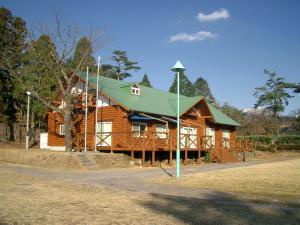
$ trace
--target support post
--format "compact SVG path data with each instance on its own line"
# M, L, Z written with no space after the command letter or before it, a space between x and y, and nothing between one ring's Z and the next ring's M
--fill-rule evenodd
M145 161L145 144L143 136L142 138L142 165L144 165Z
M144 165L145 161L145 149L143 147L142 154L142 165Z
M169 160L169 164L170 166L173 165L173 159L172 161L173 155L172 157L173 145L172 147L173 144L172 139L172 135L170 135L170 145Z
M131 159L134 160L134 152L135 151L131 150Z
M198 155L197 162L200 163L201 163L201 150L198 151Z
M155 150L153 148L152 153L152 166L154 166L155 162Z

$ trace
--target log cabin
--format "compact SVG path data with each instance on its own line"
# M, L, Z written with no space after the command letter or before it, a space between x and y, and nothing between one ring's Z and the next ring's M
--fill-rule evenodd
M158 159L166 159L172 164L176 149L176 137L177 123L176 119L177 105L177 95L169 92L143 86L137 83L130 83L101 76L98 83L99 89L97 100L96 93L97 79L95 75L90 75L88 82L88 103L86 108L84 101L80 106L72 127L73 145L73 151L83 151L85 146L85 136L86 134L86 150L91 151L103 151L127 153L133 158L141 158L143 164L148 159L152 164ZM233 153L249 147L250 145L237 141L236 128L241 125L217 109L201 96L192 97L180 96L180 150L183 163L193 160L200 163L204 155L214 162L233 162L238 160ZM64 150L64 119L58 112L48 111L48 146L54 150ZM77 75L79 80L73 90L77 98L85 99L85 91L86 76L83 72ZM87 107L87 132L85 133L85 111ZM60 106L63 107L63 101Z

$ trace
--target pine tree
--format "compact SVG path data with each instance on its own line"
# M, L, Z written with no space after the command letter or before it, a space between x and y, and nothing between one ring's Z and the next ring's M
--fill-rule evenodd
M151 87L152 88L151 82L150 81L146 73L145 73L142 80L139 84L140 84L144 86Z
M19 79L27 86L34 86L36 91L42 97L49 102L52 101L56 93L57 85L57 81L55 77L59 69L56 65L55 59L53 57L49 52L54 50L56 53L56 48L51 38L47 35L41 35L39 38L31 43L33 48L28 48L25 52L23 58L23 64L22 73ZM34 98L32 100L31 109L36 115L37 119L43 118L46 112L47 108L41 102ZM14 90L14 95L17 100L18 98L20 103L24 98L24 94L25 90L16 82L16 87ZM44 65L47 64L47 66Z
M128 52L124 51L117 50L113 52L112 60L117 64L114 66L108 71L107 76L108 76L114 79L121 80L128 78L126 77L130 77L133 75L129 72L132 71L137 71L141 69L139 66L136 65L139 64L135 61L130 61L128 58L127 53Z
M95 70L96 61L93 55L92 56L93 51L91 43L89 39L85 37L82 37L78 42L75 49L74 55L72 60L70 60L71 62L72 69L74 70L78 69L80 71L86 71L88 65L91 70ZM83 58L83 62L81 64L79 68L76 68L82 58Z
M275 71L273 72L266 70L264 70L264 74L268 76L268 79L264 86L256 88L255 87L255 91L254 95L257 99L257 101L255 105L255 107L259 107L260 106L265 107L265 109L270 111L273 112L275 122L276 130L277 135L279 135L278 116L279 113L284 111L286 105L288 105L288 101L292 96L287 92L285 90L286 87L284 79L278 75Z
M243 124L245 119L244 117L244 113L239 109L233 106L226 102L220 107L220 109L221 111L231 118L240 123Z
M210 103L215 104L216 102L216 101L212 94L207 81L204 78L200 77L195 81L194 85L193 83L194 89L194 96L198 96L201 95L205 97L209 102Z
M194 88L192 83L187 77L184 73L183 71L181 74L180 72L180 94L189 97L194 96ZM169 89L169 92L173 93L177 93L177 73L174 78L173 82Z

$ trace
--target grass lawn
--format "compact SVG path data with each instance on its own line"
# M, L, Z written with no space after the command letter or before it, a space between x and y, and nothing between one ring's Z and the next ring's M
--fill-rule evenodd
M244 199L242 200L231 194L223 193L229 203L216 201L212 199L204 200L194 198L152 194L145 194L137 192L117 190L98 186L53 180L21 175L15 172L0 169L0 225L12 224L16 225L23 224L112 224L175 224L228 225L275 225L279 224L292 225L300 225L300 207L271 201L273 207L251 204ZM210 186L197 184L203 180L202 174L184 178L178 182L168 181L176 185L191 185L197 188L210 187L229 191L242 189L242 186L238 189L238 185L231 186L224 181L227 172L236 170L227 170L229 171L208 173L213 176L219 173L216 177L216 183L211 182ZM244 168L252 171L251 180L255 179L255 172L261 171L258 175L266 177L264 170L272 170L268 164L263 166ZM283 167L289 175L295 170L293 166L296 162L292 161L274 165ZM236 179L255 187L243 174L243 176L227 175ZM288 197L295 196L300 192L293 187L288 188ZM270 181L265 180L265 185L259 184L259 187L273 185ZM299 183L296 177L288 179ZM271 173L276 177L281 174ZM242 168L237 170L241 175ZM236 183L231 179L232 184ZM235 204L230 203L232 200Z
M220 171L213 171L202 173L188 175L178 179L163 179L158 182L167 184L184 186L196 188L216 190L216 191L240 193L247 197L270 198L285 201L285 200L300 203L300 159L286 161L252 166L247 167L233 168Z

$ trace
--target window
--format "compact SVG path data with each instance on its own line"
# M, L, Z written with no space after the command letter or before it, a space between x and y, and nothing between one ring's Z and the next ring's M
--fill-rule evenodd
M140 95L140 89L139 85L135 84L131 86L131 94L138 95Z
M167 128L166 124L157 124L155 125L156 129L156 137L163 139L163 138L167 138Z
M60 125L59 128L59 135L65 135L65 125Z
M224 148L229 148L230 146L230 130L222 130L222 144Z
M215 130L214 128L206 127L206 148L210 148L215 146Z
M145 133L147 129L147 123L137 122L133 122L132 125L132 129L134 137L144 137L145 135Z
M97 122L97 145L100 146L111 146L112 142L112 122L110 121L106 121L108 122Z

